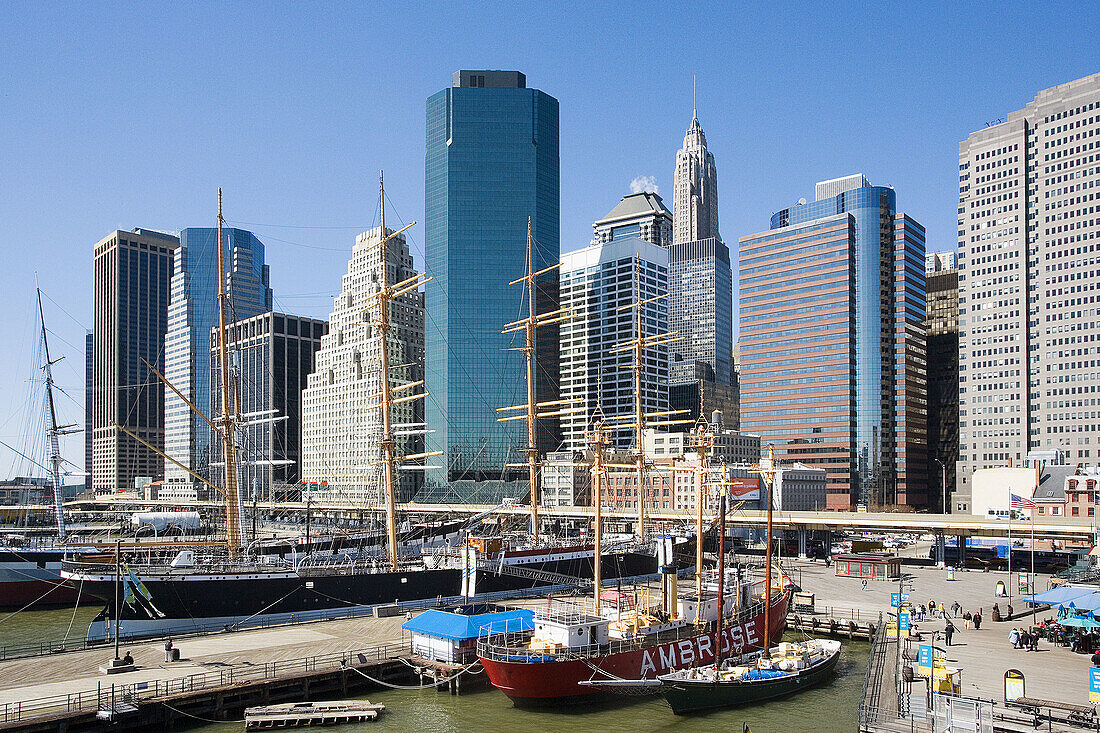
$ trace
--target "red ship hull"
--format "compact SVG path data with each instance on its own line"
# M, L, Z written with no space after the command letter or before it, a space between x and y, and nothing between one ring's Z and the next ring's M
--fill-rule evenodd
M27 580L3 582L0 586L0 608L22 608L30 604L34 606L65 605L72 605L78 597L78 590L66 584L58 577L57 581L39 580ZM87 595L84 600L90 600Z
M715 638L713 632L637 649L586 658L557 661L504 661L479 657L493 686L505 693L517 706L533 707L584 702L608 695L577 683L584 681L617 678L630 679L652 679L673 670L710 664L714 661ZM764 613L723 628L723 648L725 656L742 654L758 650L763 646ZM777 641L785 628L788 596L784 594L772 606L770 639Z

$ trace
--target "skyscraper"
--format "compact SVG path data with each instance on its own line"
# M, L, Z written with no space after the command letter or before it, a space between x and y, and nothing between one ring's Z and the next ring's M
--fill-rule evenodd
M682 147L677 153L674 180L674 237L669 249L669 328L680 339L671 344L669 369L670 401L672 409L687 409L694 418L718 410L735 423L736 401L732 384L731 355L733 343L732 304L732 274L729 249L719 235L717 177L713 155L707 150L705 136L694 113Z
M634 351L617 347L636 337L639 326L643 337L667 332L668 315L667 304L662 296L668 293L668 250L634 236L625 236L604 244L597 244L562 255L560 274L562 306L574 315L563 323L561 333L561 396L573 406L583 407L584 411L565 416L562 421L565 445L568 450L585 450L585 431L590 429L594 413L599 409L605 417L633 416L635 412L635 390L633 373ZM667 409L668 354L666 345L646 350L641 378L643 410L647 413L662 412ZM623 450L635 449L635 436L625 430L614 433L614 447ZM637 302L644 302L638 323L639 311L628 307Z
M189 228L182 230L173 265L165 347L166 379L199 409L211 417L210 332L218 322L217 292L218 288L217 252L218 233L216 228ZM226 227L223 231L224 259L228 272L224 273L228 303L226 323L271 311L272 301L268 268L264 261L264 245L249 231ZM209 474L211 430L172 390L164 390L165 453L203 477ZM165 482L191 484L193 477L169 461L164 461Z
M924 314L924 229L896 209L893 189L871 186L859 175L818 184L818 192L830 196L773 214L770 230L741 239L740 295L741 311L741 430L762 435L762 443L773 443L780 453L828 470L828 508L845 509L853 503L926 505L927 494Z
M959 256L960 452L957 485L961 503L968 503L971 475L977 469L1024 462L1030 452L1060 452L1072 463L1090 463L1100 457L1100 420L1096 406L1100 385L1097 250L1100 245L1100 223L1096 205L1100 184L1100 73L1041 91L1023 109L1008 113L1006 121L974 132L959 144L958 246Z
M302 392L314 367L314 356L328 327L325 321L300 316L268 312L227 325L227 349L230 356L231 402L240 403L240 414L256 416L256 420L242 420L238 425L237 455L240 462L238 479L242 500L270 501L284 498L292 485L295 491L301 477L302 445ZM217 327L211 328L210 370L210 402L214 414L222 414ZM222 444L216 440L211 442L211 454L215 463L223 461Z
M959 453L959 337L958 318L959 296L959 272L954 269L943 269L926 274L926 321L928 364L928 432L930 480L932 487L940 486L939 503L935 501L938 492L932 491L932 505L950 507L950 501L943 498L944 486L948 493L953 490Z
M383 279L382 229L375 228L357 236L340 294L335 298L327 336L323 337L315 366L303 395L303 480L307 485L320 486L325 498L336 501L375 502L382 500L382 414L379 407L382 388L380 368L381 344L373 323L378 312L377 299L371 299ZM390 302L389 363L392 367L389 377L393 387L423 380L424 338L424 294L415 289ZM423 400L411 400L395 404L391 416L396 427L398 455L422 452L422 436L409 434L411 424L423 422ZM404 235L396 235L387 240L385 268L390 286L417 275ZM409 500L419 485L420 475L413 471L400 471L397 487L401 500ZM415 392L400 392L395 397L412 396Z
M664 204L660 196L652 192L640 192L623 196L618 204L607 215L593 223L594 235L591 244L602 244L627 237L635 237L668 248L672 243L673 216Z
M673 200L674 230L673 243L678 244L720 237L718 223L717 175L713 155L707 150L706 139L697 117L695 112L685 136L682 149L677 152Z
M145 361L162 371L165 363L164 350L170 291L172 259L179 245L178 237L142 228L129 232L116 230L99 241L94 248L92 351L88 423L92 453L89 467L92 488L102 490L133 489L135 477L162 478L164 459L115 427L116 422L157 448L164 448L164 385L149 371Z
M426 386L431 395L425 407L429 449L443 451L444 470L430 471L427 481L441 487L455 482L526 481L526 471L506 466L523 460L527 438L521 421L498 423L496 409L526 401L524 359L502 350L522 346L514 334L501 335L502 327L525 313L524 289L508 284L525 274L527 221L530 217L534 241L534 268L540 270L559 262L559 199L558 100L538 90L526 88L525 75L515 71L460 71L454 73L452 86L429 97L426 104L425 211L425 264L432 281L426 285ZM545 328L537 333L537 398L543 402L557 396L557 329ZM550 272L539 281L536 304L542 313L557 308L557 278ZM542 451L556 449L559 440L556 422L540 421L539 446Z

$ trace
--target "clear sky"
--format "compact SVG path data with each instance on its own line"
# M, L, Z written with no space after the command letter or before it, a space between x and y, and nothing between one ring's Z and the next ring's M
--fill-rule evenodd
M61 404L68 421L83 423L83 333L91 323L92 244L112 230L144 227L168 230L214 225L218 185L225 190L226 218L265 240L277 309L326 317L356 233L376 222L378 171L384 169L393 210L404 221L423 219L424 101L461 68L519 69L527 81L560 100L562 250L587 245L593 221L611 209L636 177L653 176L661 194L670 192L676 151L692 115L692 74L697 78L699 117L718 168L720 227L726 242L767 228L771 213L813 193L813 182L857 172L897 190L898 207L926 225L930 250L954 249L958 141L1025 104L1040 90L1100 71L1097 13L1092 3L522 3L513 11L498 3L76 3L6 2L0 13L0 304L0 440L19 444L34 353L33 313L35 272L48 296L47 319L64 359L55 377L73 398ZM82 464L82 436L74 437L64 451ZM0 477L7 475L11 453L0 447ZM413 248L422 246L422 227L411 230Z

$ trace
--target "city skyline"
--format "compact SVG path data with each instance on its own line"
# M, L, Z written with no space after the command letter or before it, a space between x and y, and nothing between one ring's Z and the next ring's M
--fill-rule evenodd
M8 11L13 31L34 40L17 55L4 53L14 81L5 101L15 102L0 126L10 144L2 155L10 176L0 216L10 255L0 281L7 298L1 337L14 346L0 365L3 435L14 436L28 368L16 355L26 350L33 294L25 284L40 270L50 324L69 358L56 375L82 405L79 344L91 320L91 246L110 231L140 225L170 231L213 224L217 185L225 185L229 224L252 230L268 246L277 310L326 317L350 252L348 235L371 228L373 174L385 168L396 210L404 221L422 220L423 98L443 85L454 68L520 68L536 87L562 100L562 252L586 246L591 221L637 177L655 177L658 190L670 199L673 157L691 109L691 74L699 76L698 113L706 124L708 145L723 167L722 231L728 241L756 230L752 223L810 193L804 183L862 170L875 180L906 190L907 209L928 227L929 250L952 249L957 141L1027 103L1036 92L1095 72L1087 51L1058 44L1056 29L1093 27L1097 20L1070 7L1036 18L1022 6L990 19L978 12L910 10L906 16L925 30L921 36L887 43L872 26L855 34L844 28L847 12L810 18L808 8L798 9L799 21L777 32L772 18L719 12L707 34L732 35L741 44L732 64L711 50L689 54L663 41L656 67L606 53L577 57L581 41L517 51L503 40L521 37L533 21L520 15L475 21L499 31L502 41L453 41L429 9L407 17L409 54L400 60L347 51L349 34L330 16L249 19L247 11L231 8L213 31L207 54L188 47L195 21L176 9L87 13L29 7ZM873 103L865 94L885 68L914 103L905 113L877 109L867 123L889 130L860 140L836 132ZM320 27L335 33L335 59L323 63L303 51L302 40ZM254 36L286 40L293 52L274 54L275 44L231 44L235 25L255 22ZM13 222L31 217L39 222L38 247L15 248ZM92 39L109 34L134 39L106 55L95 51ZM591 10L549 26L597 27L600 11ZM810 28L844 34L834 49L810 38ZM778 32L807 41L772 52ZM142 104L141 116L111 109L117 100ZM409 232L415 258L422 257L423 227ZM690 29L676 20L666 41L686 37ZM1009 74L999 65L1022 56L1032 59ZM641 37L629 32L612 43L620 51ZM365 69L349 78L337 69Z

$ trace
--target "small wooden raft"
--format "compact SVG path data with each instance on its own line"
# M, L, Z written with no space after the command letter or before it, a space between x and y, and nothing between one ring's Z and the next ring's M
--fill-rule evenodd
M368 701L348 700L344 701L314 702L279 704L245 709L245 730L260 730L312 726L320 726L359 722L374 721L386 708L381 704L373 704Z

